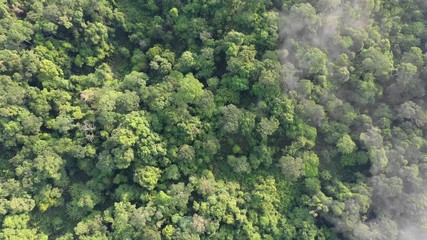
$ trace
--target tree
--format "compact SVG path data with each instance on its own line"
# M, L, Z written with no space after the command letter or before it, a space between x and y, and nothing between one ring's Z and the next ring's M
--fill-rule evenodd
M343 153L344 154L349 154L353 152L356 148L356 145L348 134L344 134L338 141L336 146L337 146L339 152Z
M299 177L304 176L305 172L305 170L304 172L305 166L302 158L296 158L289 156L283 156L278 160L278 165L288 181L296 181Z
M105 226L101 214L97 213L95 213L86 218L82 221L78 223L74 229L75 234L80 238L78 239L100 239L104 240L108 239L107 234L107 226Z
M393 69L393 64L394 66L393 59L390 53L386 52L386 53L381 52L381 50L372 47L368 49L364 51L363 50L362 56L364 59L362 62L363 69L366 71L370 72L380 81L387 81Z
M31 38L34 33L32 24L27 21L20 20L8 13L10 11L4 11L3 14L5 14L4 18L0 21L1 31L2 33L0 39L0 46L4 49L20 49L24 44L30 42Z
M418 105L412 101L408 101L400 105L398 109L397 108L398 114L398 118L403 120L404 119L408 119L414 122L417 127L421 127L425 125L427 122L427 115L425 111Z
M421 0L394 1L366 0L349 1L333 0L304 1L300 0L198 0L188 1L166 0L111 1L106 0L42 1L0 0L0 239L238 239L382 239L413 238L408 232L423 236L421 231L427 206L423 183L427 181L427 126L425 88L427 73L425 49L427 5Z
M230 57L230 58L227 62L227 70L231 73L229 74L237 75L241 78L245 79L251 77L255 70L255 64L257 63L255 59L256 51L254 47L252 46L242 46L240 51L238 51L237 55L234 57Z
M239 157L236 157L232 155L228 155L230 156L227 156L227 162L232 168L234 172L239 173L249 173L251 172L251 168L247 160L247 157L243 156Z
M368 163L369 159L367 153L363 151L353 151L353 152L349 154L345 154L341 157L340 161L343 166L350 166L363 165Z
M52 187L51 185L47 185L41 189L40 193L35 196L35 198L37 205L41 212L45 212L48 208L63 205L62 191L61 189L56 187Z
M288 17L285 18L285 22L286 26L285 33L293 37L297 37L297 34L306 33L310 34L316 31L319 26L320 20L316 13L316 9L309 3L300 3L292 6L289 13ZM291 24L293 23L299 23L297 24Z
M192 70L196 64L196 62L193 56L193 53L189 51L184 51L181 56L178 60L176 66L177 70L181 72L188 72Z
M139 105L140 99L136 92L132 92L126 91L124 93L117 97L115 105L115 107L119 113L127 113L133 111L135 111L139 109Z
M194 77L192 73L189 73L183 78L179 80L179 85L176 96L176 100L178 101L178 104L187 103L193 103L199 98L203 96L203 84L202 84L195 78Z
M262 118L258 126L258 131L262 137L264 139L272 135L279 127L279 121L275 118L268 119L266 118Z
M229 105L221 108L221 111L223 115L223 120L221 121L222 125L222 128L225 133L235 134L238 132L239 128L239 121L242 117L243 114L241 112L235 105Z
M307 49L302 49L296 54L300 54L301 55L297 58L300 59L299 66L304 70L304 74L315 75L325 75L328 73L327 66L327 55L319 49L317 48L311 48Z
M196 76L198 78L202 79L206 79L214 76L214 74L216 70L216 66L214 60L214 49L210 47L206 47L201 49L201 53L197 56L196 61L196 65L195 67L197 71Z
M71 201L67 203L67 212L69 217L74 220L81 219L88 215L94 208L98 204L103 200L100 195L98 191L90 187L86 187L81 183L74 183L70 188L70 192L72 199Z
M403 101L412 99L418 97L425 95L425 90L421 86L421 82L419 78L419 75L417 67L410 63L403 63L399 68L397 74L396 82L388 87L386 91L388 94L389 99L391 103L396 104L403 102Z
M316 104L314 101L308 100L304 100L301 105L297 106L297 108L301 113L301 114L304 118L308 120L308 122L316 126L319 126L324 119L325 117L325 113L324 108L320 105Z
M133 179L136 183L145 188L149 190L153 190L155 187L161 175L162 171L158 168L150 166L143 166L145 167L138 168L135 170Z
M30 228L29 223L30 218L28 214L21 214L19 215L14 215L6 216L4 220L2 225L2 229L0 233L0 237L6 239L25 239L34 240L36 239L47 240L48 236L44 234L39 232L37 228Z

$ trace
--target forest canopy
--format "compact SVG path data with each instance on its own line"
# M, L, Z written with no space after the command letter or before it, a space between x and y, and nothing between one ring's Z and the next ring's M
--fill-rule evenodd
M427 53L427 3L422 0L100 0L0 0L0 239L53 239L66 240L139 239L194 240L203 239L388 240L427 239Z

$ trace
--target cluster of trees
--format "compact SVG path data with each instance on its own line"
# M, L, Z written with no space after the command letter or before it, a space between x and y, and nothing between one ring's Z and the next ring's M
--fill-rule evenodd
M321 188L310 200L314 211L327 222L345 239L425 239L426 197L426 153L427 149L426 132L427 103L425 97L426 59L425 49L426 37L426 6L424 1L316 1L288 4L282 19L282 61L287 72L293 73L284 77L286 91L296 96L296 112L312 126L316 127L318 134L314 148L320 160L320 172Z
M422 236L427 207L427 195L424 187L427 177L427 103L424 99L427 56L423 48L427 39L425 22L427 7L422 0L383 1L379 0L342 1L338 0L232 0L136 0L115 1L109 0L37 1L11 0L0 4L0 239L342 239L389 239Z

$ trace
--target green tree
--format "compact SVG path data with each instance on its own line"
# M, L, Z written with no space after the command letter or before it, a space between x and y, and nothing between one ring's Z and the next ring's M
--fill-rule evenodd
M47 240L48 236L44 234L39 232L38 228L31 228L29 225L30 218L28 214L21 214L19 215L14 215L6 216L4 220L2 225L2 229L0 233L0 237L4 239L27 239L34 240L36 239Z
M149 190L153 190L155 187L161 176L162 171L158 168L150 166L146 166L144 167L138 168L135 170L133 179L136 183L145 188Z
M232 168L234 172L239 173L249 173L251 172L251 168L247 160L247 157L243 156L239 157L236 157L232 155L228 155L230 156L227 156L227 162Z
M348 134L344 134L338 141L336 145L338 151L344 154L349 154L353 152L356 148L356 144L354 143L352 139Z
M305 166L302 158L296 158L289 156L282 156L279 160L278 162L278 166L281 170L287 180L292 182L293 181L297 180L299 177L304 176L305 172L305 170L304 172Z

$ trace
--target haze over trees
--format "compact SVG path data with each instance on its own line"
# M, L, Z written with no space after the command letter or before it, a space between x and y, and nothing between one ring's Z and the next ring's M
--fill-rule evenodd
M383 1L379 0L193 0L112 0L38 1L13 0L0 2L0 239L285 239L308 240L350 239L365 240L427 239L427 169L426 32L427 4L422 0Z

